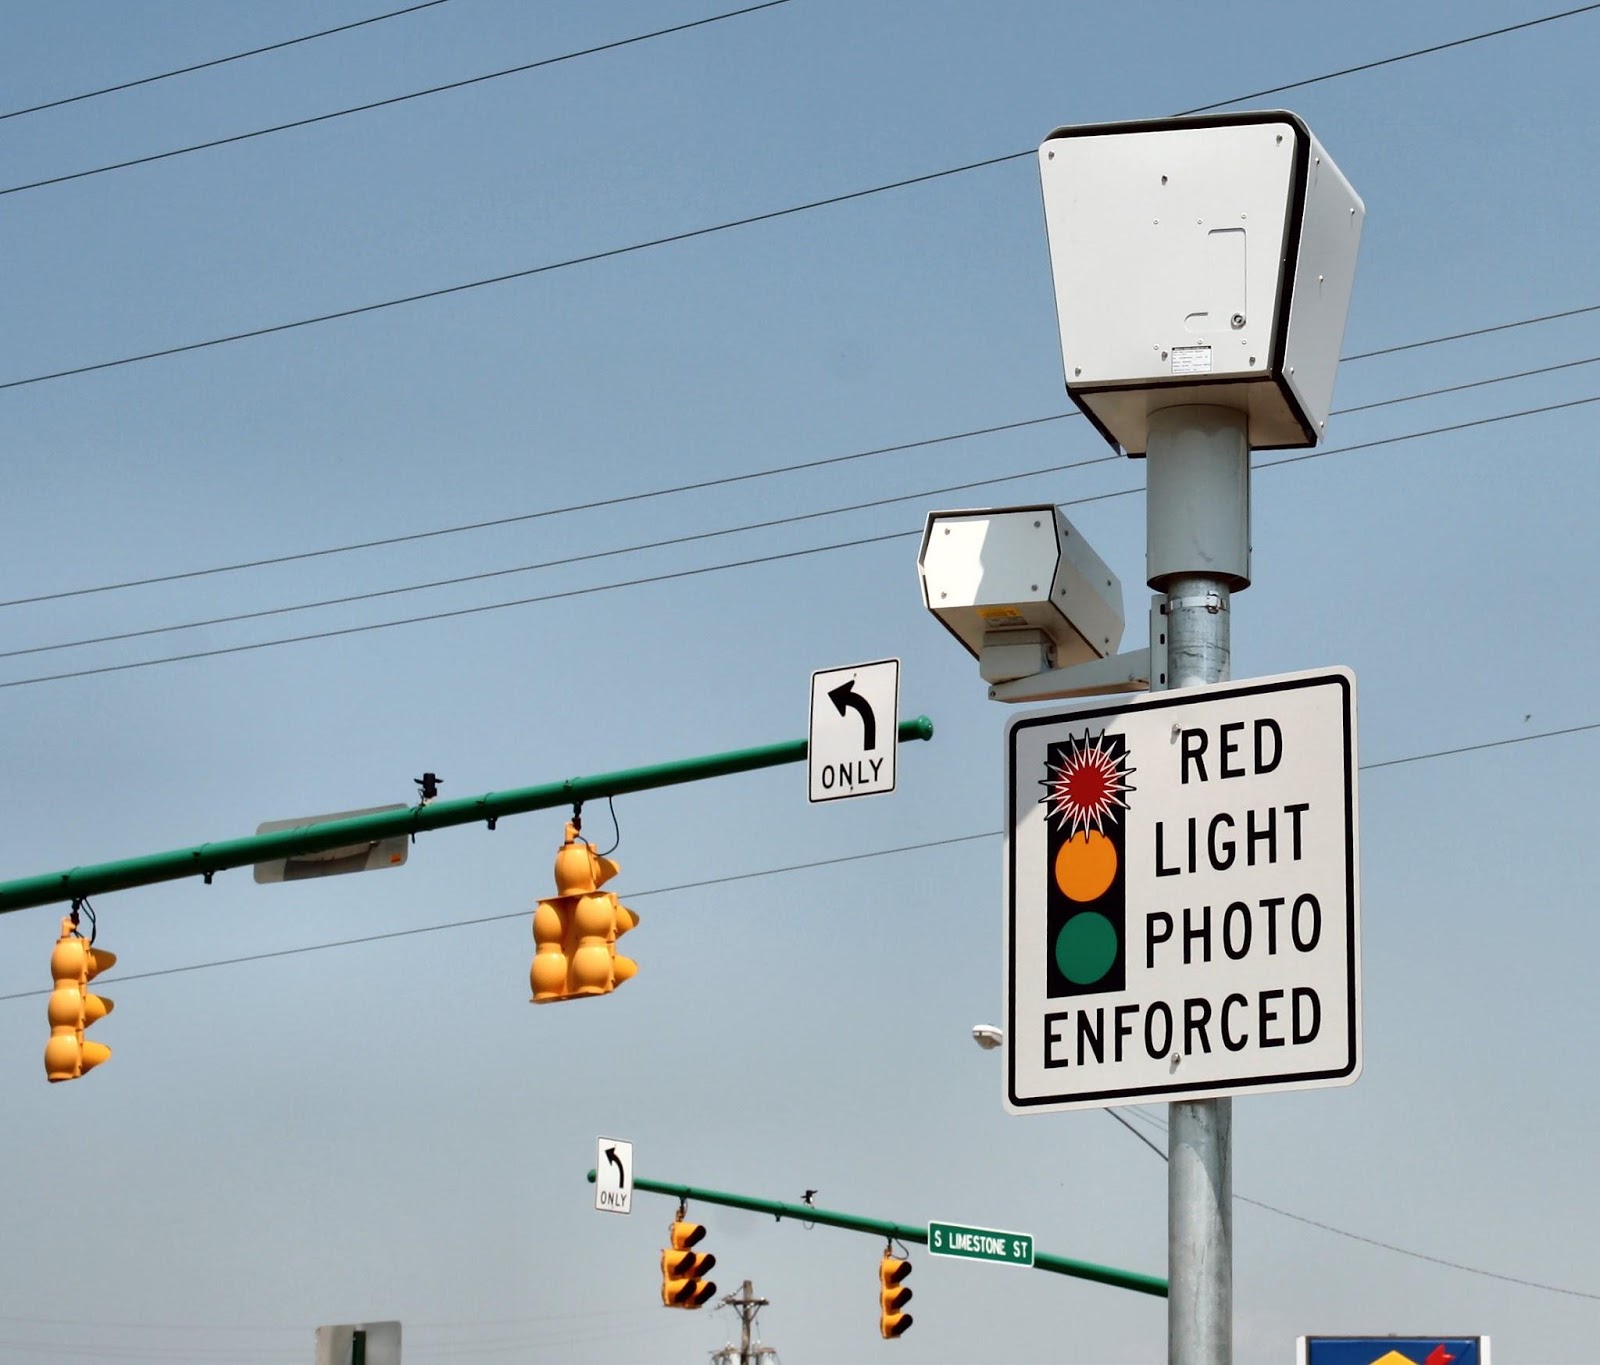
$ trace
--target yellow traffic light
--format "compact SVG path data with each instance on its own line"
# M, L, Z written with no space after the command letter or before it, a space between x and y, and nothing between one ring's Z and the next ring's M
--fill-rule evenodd
M699 1309L716 1293L716 1285L702 1277L716 1265L713 1254L691 1250L704 1238L706 1231L704 1225L685 1221L681 1208L677 1219L670 1227L671 1248L663 1250L661 1256L662 1284L661 1293L663 1305L674 1308Z
M557 853L554 868L556 895L541 900L532 919L536 951L530 970L533 1003L546 1003L608 993L637 973L637 963L616 953L616 939L639 924L637 913L619 903L617 895L598 889L620 871L617 863L596 853L592 845L580 838L577 819L565 826L565 841Z
M880 1260L880 1333L884 1339L900 1338L913 1324L913 1316L902 1310L912 1297L912 1290L902 1282L910 1275L913 1267L909 1260L894 1257L887 1248Z
M75 908L71 916L62 918L60 935L51 954L51 969L55 984L47 1008L52 1033L45 1047L44 1059L49 1082L73 1080L108 1059L112 1051L102 1043L84 1040L84 1030L113 1010L113 1002L89 992L86 983L116 962L115 954L95 948L77 931L78 916Z

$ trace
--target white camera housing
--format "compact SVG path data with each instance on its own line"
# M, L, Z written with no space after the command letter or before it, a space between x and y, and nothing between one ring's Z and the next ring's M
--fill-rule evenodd
M918 561L925 605L979 662L981 676L990 683L1001 683L1104 658L1116 652L1124 629L1121 583L1055 505L1045 505L929 513Z
M1316 446L1328 416L1364 217L1363 203L1300 118L1285 110L1059 128L1039 148L1041 183L1068 394L1108 441L1134 455L1145 453L1150 412L1184 403L1229 408L1248 414L1249 445L1256 450Z

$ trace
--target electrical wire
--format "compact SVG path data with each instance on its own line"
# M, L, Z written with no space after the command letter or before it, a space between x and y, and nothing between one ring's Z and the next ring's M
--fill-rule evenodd
M759 530L764 530L911 501L1056 474L1120 459L1116 454L1078 461L755 522L526 564L300 603L54 643L0 651L0 659L28 656L248 621L426 591L724 537ZM1599 356L1397 397L1334 412L1339 415L1401 404L1600 362ZM892 447L899 449L957 439L949 436ZM1037 424L1048 418L986 429L990 432ZM605 501L612 503L658 496L648 492ZM759 471L729 478L748 479L764 476ZM858 454L831 458L831 462L862 457ZM553 510L525 516L550 516Z
M0 651L0 659L31 655L246 621L436 589L704 541L761 530L767 530L849 513L1064 472L1121 459L1115 454L1080 461L960 483L802 513L552 559L408 585L182 623L140 629L72 641Z
M198 569L0 600L0 608L36 604L272 566L494 528L720 487L1048 424L1082 416L1075 410L1003 423L805 461L513 515ZM1343 364L1599 311L1597 304L1344 356ZM1440 395L1454 390L1438 389L1380 403L1334 410L1330 415L1345 415L1376 407ZM1592 362L1576 361L1567 366L1557 365L1481 381L1477 387Z
M1220 103L1201 106L1183 112L1180 116L1200 113L1223 108L1227 105L1278 94L1335 79L1388 66L1532 28L1599 10L1600 3L1591 3L1572 9L1539 17L1500 28L1414 50L1394 56L1343 68L1337 71L1260 90Z
M768 222L808 211L932 181L1017 159L1017 153L909 178L889 184L768 211L733 220L606 249L493 276L419 292L413 294L216 337L0 383L0 391L121 367L359 316L617 258L670 244L686 242L742 227Z
M1234 1194L1235 1200L1343 1237L1409 1257L1488 1278L1563 1295L1600 1301L1600 1293L1577 1290L1493 1271L1463 1263L1411 1250L1309 1218L1244 1195Z
M1572 1289L1490 1270L1406 1248L1307 1217L1248 1196L1234 1193L1232 1199L1318 1229L1368 1245L1387 1250L1407 1257L1501 1281L1563 1295L1600 1301L1600 1293ZM1103 1111L1114 1118L1165 1162L1169 1159L1167 1154L1123 1117L1114 1107Z
M1463 392L1527 378L1550 374L1599 363L1600 356L1592 356L1576 360L1551 364L1527 370L1432 389L1425 392L1401 396L1333 410L1329 416L1346 416L1430 398Z
M539 520L551 517L609 508L673 495L695 492L791 473L811 470L983 436L1004 433L1063 420L1079 414L1071 412L1021 420L786 465L713 478L514 515L277 556L0 601L0 608L47 602L271 566Z
M595 55L789 3L791 0L763 0L753 5L500 70L301 119L79 171L1 188L0 197L83 179L118 170L154 163L195 152L239 143L285 131L307 127L354 114L375 110L588 56Z
M1345 364L1393 354L1452 341L1475 338L1498 332L1577 316L1600 311L1600 304L1588 305L1500 324L1481 327L1440 337L1390 346L1344 356L1340 362Z
M222 966L234 965L490 923L526 918L526 909L504 914L487 916L194 964L116 976L115 983L172 975ZM1510 1275L1416 1251L1316 1220L1244 1195L1234 1194L1233 1199L1330 1233L1419 1260L1516 1285L1579 1298L1600 1299L1598 1294ZM673 893L741 881L1000 837L1001 831L993 830L861 853L815 860L630 893L630 899ZM1600 722L1496 740L1359 765L1359 771L1369 771L1600 729ZM1132 1125L1116 1108L1105 1110L1165 1162L1167 1155L1151 1139ZM43 996L50 993L43 989L0 995L0 1002Z
M103 979L105 985L157 978L214 968L269 960L526 918L526 908L512 912L447 921L439 923L135 973L123 973ZM693 891L772 876L832 867L1002 837L1002 830L994 829L852 854L842 855L629 892L629 900ZM1363 772L1556 738L1600 731L1599 721L1357 765ZM34 989L0 995L0 1003L50 995L49 989Z
M513 912L248 955L115 977L115 983L173 975L221 966L234 965L490 923L526 918L526 909ZM1328 1224L1237 1193L1233 1199L1325 1231L1412 1258L1517 1285L1579 1298L1600 1299L1600 1295L1501 1273L1415 1251ZM846 855L630 893L630 900L798 871L1000 837L1001 831L993 830L851 855ZM1600 722L1358 765L1362 772L1600 729ZM1105 1111L1165 1161L1168 1155L1112 1107ZM43 989L0 995L1 1002L49 995Z
M611 259L882 194L1033 157L1036 149L1030 148L865 188L718 223L488 277L286 322L259 327L202 340L1 382L0 391L101 371L332 322ZM1217 109L1263 94L1304 87L1518 31L1599 10L1597 2L1502 28L1307 78L1281 86L1196 107L1188 114Z
M242 653L449 619L458 619L490 612L759 566L920 536L921 527L830 544L776 553L507 600L240 644L73 670L0 682L0 690ZM1262 461L1253 467L1262 470L1440 435L1597 403L1598 395L1353 444ZM1130 487L1063 501L1062 506L1077 506L1138 494L1142 487Z
M0 122L185 75L316 40L417 12L443 4L447 0L424 0L408 7L218 58L26 107L0 113Z

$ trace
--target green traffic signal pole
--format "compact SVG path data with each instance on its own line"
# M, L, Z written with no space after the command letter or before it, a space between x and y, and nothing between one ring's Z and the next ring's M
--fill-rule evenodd
M804 761L808 757L809 743L804 739L453 800L437 800L412 807L318 823L0 883L0 913L194 876L210 877L217 871L380 841L457 825L484 822L492 828L497 818L609 797ZM898 741L931 740L934 723L924 715L898 725Z
M721 1192L683 1184L647 1180L634 1176L632 1187L640 1191L771 1214L777 1219L786 1218L869 1233L907 1243L928 1243L927 1226L915 1226L751 1196ZM1157 1277L1042 1252L1034 1248L1034 1269L1071 1276L1158 1297L1167 1297L1167 1281ZM591 1184L596 1180L596 1170L590 1169L587 1178Z

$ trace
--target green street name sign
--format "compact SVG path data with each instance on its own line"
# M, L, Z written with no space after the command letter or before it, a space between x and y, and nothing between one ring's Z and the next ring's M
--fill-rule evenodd
M928 1249L934 1255L980 1260L1031 1267L1034 1263L1034 1243L1031 1235L1005 1231L931 1222L928 1226Z

